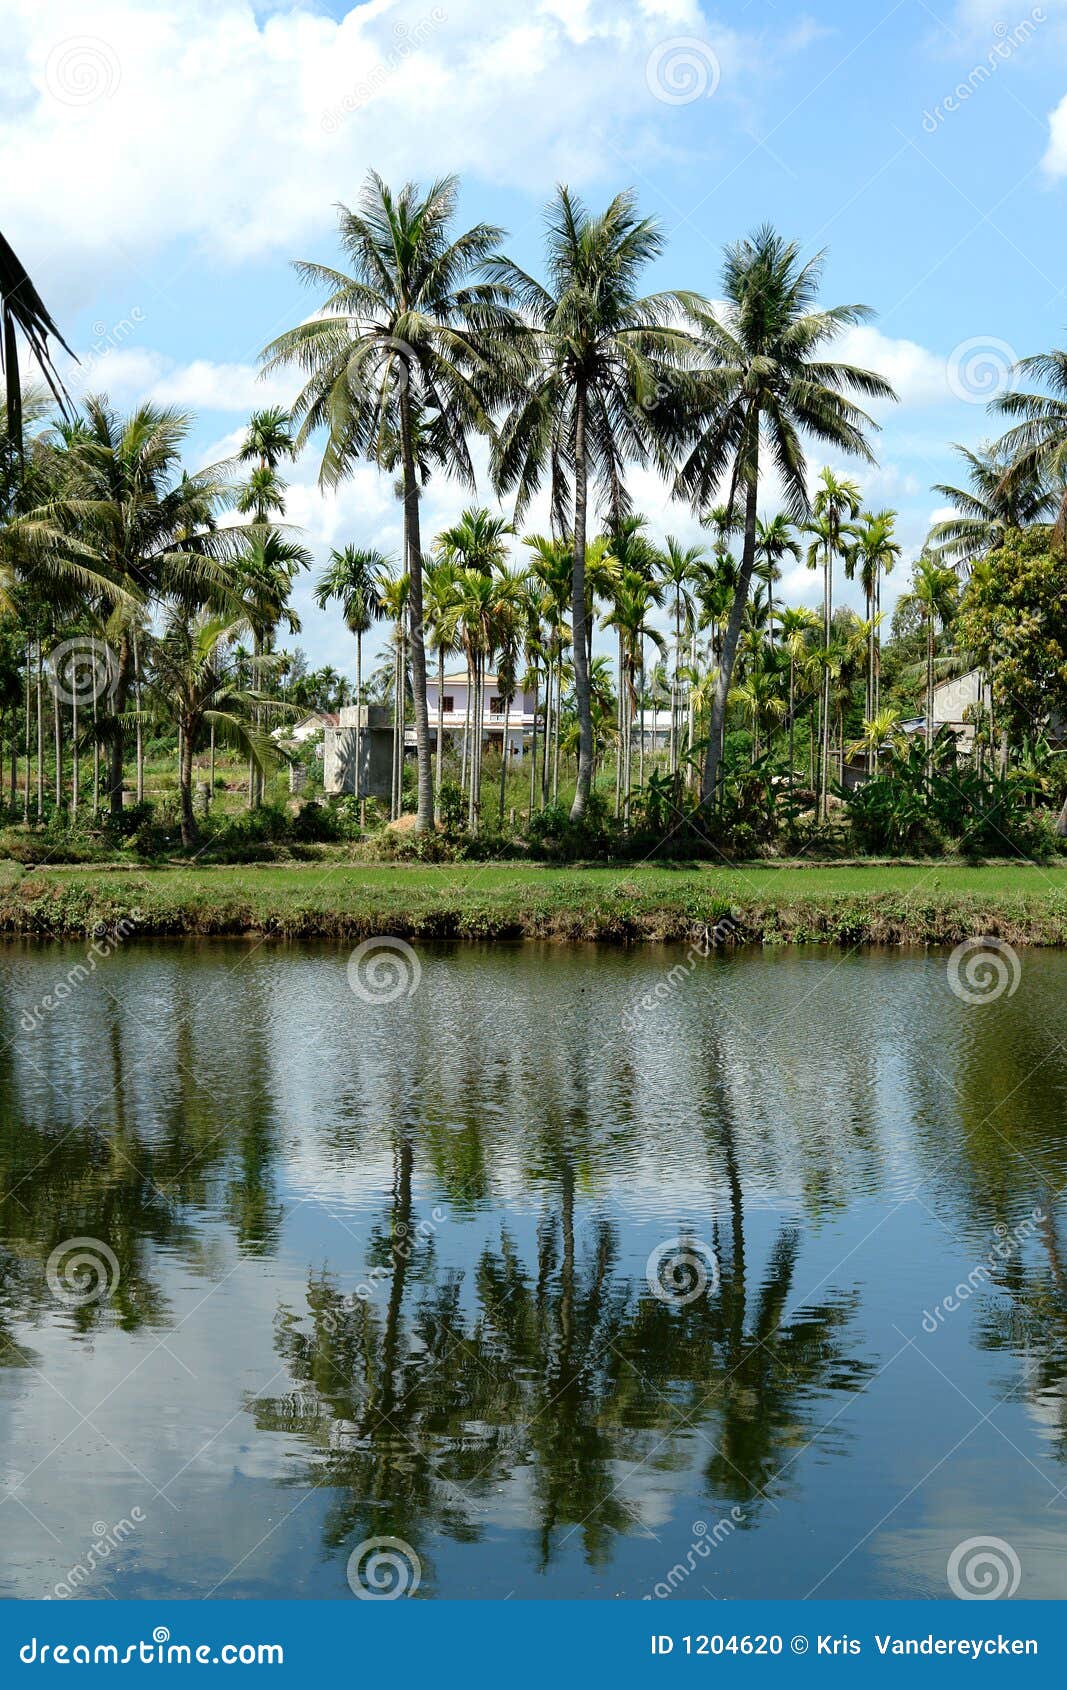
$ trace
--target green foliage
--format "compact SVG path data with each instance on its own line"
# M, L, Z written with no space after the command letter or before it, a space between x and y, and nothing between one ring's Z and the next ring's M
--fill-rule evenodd
M1067 560L1052 544L1048 528L1038 526L1024 531L1008 530L999 546L975 566L965 593L957 630L962 644L973 651L990 672L997 720L1008 729L1012 742L1018 744L1052 711L1067 715Z

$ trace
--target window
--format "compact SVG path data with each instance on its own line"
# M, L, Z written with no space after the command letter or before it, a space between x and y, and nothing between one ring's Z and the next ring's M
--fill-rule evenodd
M491 696L489 702L490 714L499 716L504 714L504 699L500 697Z
M454 699L453 695L442 695L442 714L454 713Z

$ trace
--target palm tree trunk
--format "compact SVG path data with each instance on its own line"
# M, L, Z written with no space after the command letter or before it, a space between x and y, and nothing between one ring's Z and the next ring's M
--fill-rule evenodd
M824 670L822 697L822 735L820 751L820 772L819 815L824 822L828 815L828 777L830 750L830 672L829 655L831 639L832 607L832 559L830 549L827 544L824 559L824 646L827 658Z
M794 754L795 738L795 656L790 648L789 669L789 758L790 786L792 787L795 771L795 758Z
M144 756L143 733L141 719L142 697L142 685L139 661L139 645L135 634L133 641L133 658L135 697L137 714L136 737L136 801L139 806L144 803ZM212 788L214 771L212 766Z
M572 820L579 820L585 813L591 788L594 747L593 742L590 673L587 639L587 616L585 575L587 506L586 399L584 388L579 384L576 394L575 413L575 465L574 548L572 584L572 628L576 707L578 723L578 768L575 794L570 813ZM557 731L557 787L558 791L558 735Z
M440 824L441 816L441 788L443 777L444 736L443 709L445 675L445 657L443 643L438 648L438 685L435 782L435 823Z
M751 479L746 489L745 525L741 568L722 645L712 704L708 744L701 790L701 806L709 810L715 800L722 757L727 703L755 560L756 523L758 490L758 450L757 446Z
M37 757L36 772L36 806L38 823L43 822L44 798L44 742L43 719L43 663L41 642L38 637L36 651L35 708Z
M433 797L427 698L423 590L419 502L414 451L410 392L405 385L400 395L405 537L408 570L412 683L418 774L417 793L416 832L430 831L433 826Z
M540 695L539 670L535 662L530 668L533 679L533 712L530 757L530 783L529 816L532 820L536 802L537 754L538 732L538 715Z
M562 676L562 654L556 665L556 692L554 714L554 731L552 793L553 803L558 803L561 732ZM572 805L572 817L574 812Z
M639 691L639 755L638 782L639 788L644 786L645 744L645 679L644 656L644 639L641 635L640 644Z
M362 629L356 629L356 694L355 698L356 718L355 743L355 764L353 782L353 791L359 802L360 829L365 828L365 799L359 796L361 768L362 736L361 714L362 706Z
M504 724L502 741L501 762L501 773L499 795L499 807L498 822L502 831L504 820L506 789L506 775L508 760L508 722L512 699L502 694Z
M186 849L197 845L199 835L194 813L192 796L193 778L193 733L179 724L180 751L179 774L181 809L181 842Z
M24 736L25 761L23 803L23 820L25 826L29 824L30 767L31 751L31 661L31 647L27 644L25 662L25 693Z

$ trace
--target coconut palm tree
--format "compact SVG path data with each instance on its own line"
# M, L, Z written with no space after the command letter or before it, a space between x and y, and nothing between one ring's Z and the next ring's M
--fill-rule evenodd
M383 614L379 585L382 576L389 573L392 563L381 551L348 546L331 550L327 567L316 582L313 599L321 610L334 601L339 602L346 627L356 640L355 705L358 712L362 704L362 639ZM356 747L353 790L357 791L360 762L361 728L358 717L355 733ZM361 817L366 811L361 805Z
M957 444L952 448L967 465L969 486L963 488L948 484L935 484L933 491L954 504L957 513L932 525L923 550L938 561L949 563L965 572L989 551L1000 545L1007 531L1022 528L1049 515L1057 503L1054 492L1031 473L1011 472L1011 458L1003 442L993 445L985 442L973 450Z
M438 466L474 486L470 436L491 431L489 406L502 384L508 349L517 345L503 285L484 276L486 262L501 238L501 231L483 222L456 236L453 229L457 192L455 177L440 178L425 193L409 182L396 194L374 173L369 174L356 210L340 207L339 231L349 273L312 262L296 266L306 283L326 288L326 298L313 317L276 339L263 353L267 369L297 364L307 378L292 410L300 422L298 445L321 427L327 434L319 481L332 488L364 460L401 471L405 569L409 580L411 668L418 767L417 829L433 827L433 792L427 708L419 484Z
M827 346L848 327L867 320L872 313L862 304L820 308L816 302L824 255L802 264L798 247L764 225L749 239L727 248L723 279L723 308L694 309L695 324L712 367L707 383L706 414L697 424L697 438L682 463L678 486L703 508L726 486L728 511L744 510L744 537L738 581L722 646L702 787L702 801L710 806L718 784L727 700L756 556L757 512L762 456L764 447L782 481L787 513L793 522L802 523L810 513L801 433L871 462L867 431L876 426L851 397L894 398L892 387L876 373L826 359Z
M583 816L591 788L594 755L590 687L586 572L589 487L599 488L608 518L616 524L626 511L625 471L629 464L668 463L668 447L688 391L684 373L694 353L691 335L677 324L687 305L679 293L638 294L640 275L662 250L662 236L653 220L639 216L633 193L621 193L596 217L563 185L548 210L547 286L501 257L490 266L490 274L519 300L529 331L534 371L505 417L493 455L493 474L500 490L515 492L517 521L546 475L550 484L553 527L557 534L573 533L571 611L579 753L573 818Z
M257 727L257 717L266 709L276 712L291 708L244 688L230 644L240 632L241 624L203 614L191 615L177 608L169 613L161 636L151 642L151 694L178 728L181 744L179 775L182 845L191 849L200 840L192 793L195 749L205 727L218 739L252 758L261 769L279 757L276 746Z
M913 565L912 586L902 597L902 604L916 606L920 612L926 635L926 707L925 740L928 760L931 754L933 742L934 674L935 633L937 626L946 627L955 614L959 597L959 581L955 570L922 555Z
M901 548L894 535L895 512L886 509L874 514L865 511L853 526L850 540L845 550L845 572L848 579L859 578L866 601L869 642L866 687L866 718L872 719L879 711L880 653L880 606L882 577L891 572L901 555Z
M820 473L817 489L812 505L813 520L804 525L804 531L812 536L807 558L808 568L823 567L823 636L825 649L829 652L832 644L833 607L833 566L836 558L843 555L855 536L852 526L861 509L860 490L854 481L839 477L826 466ZM824 820L827 814L830 743L830 697L832 664L825 665L821 709L819 815Z
M1049 489L1047 509L1056 508L1053 538L1055 545L1067 549L1067 350L1055 349L1025 358L1015 363L1013 375L1043 382L1049 393L1019 392L1014 385L997 399L992 409L1015 420L994 449L1006 465L1001 493L1025 500L1033 498L1035 489Z
M23 399L18 354L18 332L22 335L62 414L69 417L69 403L65 388L54 367L48 339L54 339L73 357L73 352L63 337L26 270L5 237L0 233L0 365L4 377L7 440L21 458L23 446Z
M444 697L446 656L460 652L461 646L458 633L459 614L462 601L459 585L460 570L455 564L436 554L433 561L426 562L424 572L424 611L428 641L436 652L438 665L435 776L435 819L439 824L444 762Z
M231 567L248 545L249 528L219 526L216 515L231 497L231 488L215 468L193 475L180 472L180 451L190 425L189 418L176 410L145 404L121 419L102 397L90 397L79 422L59 435L64 484L61 495L27 515L26 526L31 536L50 529L73 567L86 564L105 582L97 607L116 649L108 712L99 729L110 743L109 799L112 816L121 814L123 797L124 723L133 677L137 607L174 603L190 613L210 602L217 610L236 605Z

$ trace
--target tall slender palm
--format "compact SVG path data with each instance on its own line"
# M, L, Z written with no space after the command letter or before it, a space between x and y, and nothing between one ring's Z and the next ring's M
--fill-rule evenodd
M766 585L768 596L767 606L769 626L773 629L774 617L773 586L781 577L782 564L788 556L799 562L801 555L801 547L787 513L779 512L767 520L757 518L756 532L754 576Z
M362 640L383 613L379 590L380 579L391 567L389 559L380 551L347 545L343 549L331 549L328 565L315 584L314 599L320 610L335 601L339 602L346 627L356 640L355 705L358 712L362 704ZM353 791L357 792L361 757L361 728L357 714Z
M436 652L438 665L436 753L435 762L435 820L440 823L441 790L444 766L444 698L446 657L461 650L458 628L462 599L459 587L460 570L453 562L436 555L432 561L427 562L424 573L424 611L428 641Z
M403 768L406 725L406 697L408 673L408 632L411 620L410 577L406 572L394 573L391 561L381 572L378 588L384 618L393 621L392 697L393 701L393 750L390 819L397 820L403 812Z
M695 606L693 595L694 574L697 566L706 556L705 548L696 544L685 548L674 535L666 535L665 549L660 558L660 571L663 582L672 600L674 632L674 663L670 686L671 710L669 752L669 770L672 776L677 776L679 764L679 731L682 702L681 670L683 662L682 649L683 621L688 634L692 626Z
M796 676L798 668L810 654L813 637L819 626L815 613L808 608L789 608L775 613L781 629L781 645L788 657L788 750L790 781L795 775Z
M870 310L860 304L821 308L816 303L823 262L821 254L802 264L797 247L765 225L750 238L727 249L723 280L723 309L696 309L696 324L713 367L708 380L707 418L698 422L696 441L683 462L678 484L701 506L708 504L726 484L728 509L744 508L744 540L738 582L724 641L714 697L702 788L703 803L711 805L718 785L727 699L756 556L756 522L763 444L781 480L788 515L797 524L807 518L809 507L801 433L871 461L866 431L875 426L849 395L893 399L893 391L881 375L849 365L827 361L826 348L843 330L870 317Z
M901 597L904 604L917 606L922 618L926 639L926 708L925 739L928 759L933 745L934 674L935 636L937 626L946 627L955 614L959 596L959 581L955 570L922 555L913 566L912 587Z
M854 535L851 525L859 515L861 504L859 488L853 480L839 477L827 467L820 472L817 490L812 504L813 520L805 525L805 530L812 538L807 560L809 568L823 567L823 636L825 649L829 654L832 643L833 609L833 568L836 558L843 556ZM819 814L824 820L827 814L830 749L830 700L832 666L829 660L825 666L821 709Z
M403 508L405 569L409 579L411 667L418 766L417 829L433 826L433 791L427 707L419 488L432 468L441 467L473 487L470 434L491 432L489 406L505 362L505 348L516 344L503 286L484 277L484 267L502 235L497 228L481 223L455 237L453 231L457 189L455 178L440 179L425 194L410 182L395 193L374 173L369 174L356 210L340 207L339 232L350 274L313 262L296 266L306 282L326 288L327 297L313 318L277 338L264 352L267 369L297 364L308 378L292 409L300 422L298 444L320 427L328 434L319 476L323 485L336 486L362 459L400 471Z
M998 546L1008 530L1022 528L1047 516L1055 506L1055 493L1031 471L1011 473L1012 459L1003 442L995 445L983 443L973 450L957 444L954 449L967 465L968 487L936 483L932 490L955 505L956 513L933 524L928 535L925 549L933 558L966 570L990 550Z
M691 336L677 324L686 304L678 293L638 294L639 276L662 251L662 236L653 220L639 216L633 193L621 193L596 217L563 185L548 210L547 286L505 259L497 259L490 273L511 291L525 312L534 362L533 374L504 419L492 461L498 487L515 492L517 520L547 474L550 484L554 531L574 534L571 605L579 768L571 816L581 818L589 799L594 761L587 619L586 555L590 484L600 489L608 516L616 522L626 511L625 471L628 463L667 462L667 446L685 403L684 373L694 354Z
M624 697L619 752L623 773L621 812L625 819L629 817L632 779L632 734L635 710L644 697L643 678L644 650L646 638L662 649L664 639L651 624L651 613L662 601L662 587L637 572L625 571L603 620L604 626L615 629L620 637L623 659L619 685ZM643 767L643 734L640 754Z
M295 458L297 449L289 413L279 407L271 407L251 413L244 441L238 454L238 460L243 463L255 463L261 471L276 471L283 460Z
M529 567L531 582L541 587L540 616L548 631L545 647L546 669L545 725L542 772L542 806L547 805L551 778L553 800L558 789L558 779L563 657L570 640L571 631L566 619L573 583L573 550L569 542L536 534L524 538L533 555Z
M845 552L845 571L849 579L859 577L866 601L869 642L866 684L866 719L872 719L879 711L881 586L882 577L891 572L901 555L901 548L894 535L895 512L886 509L876 513L864 512L852 528L852 535Z

